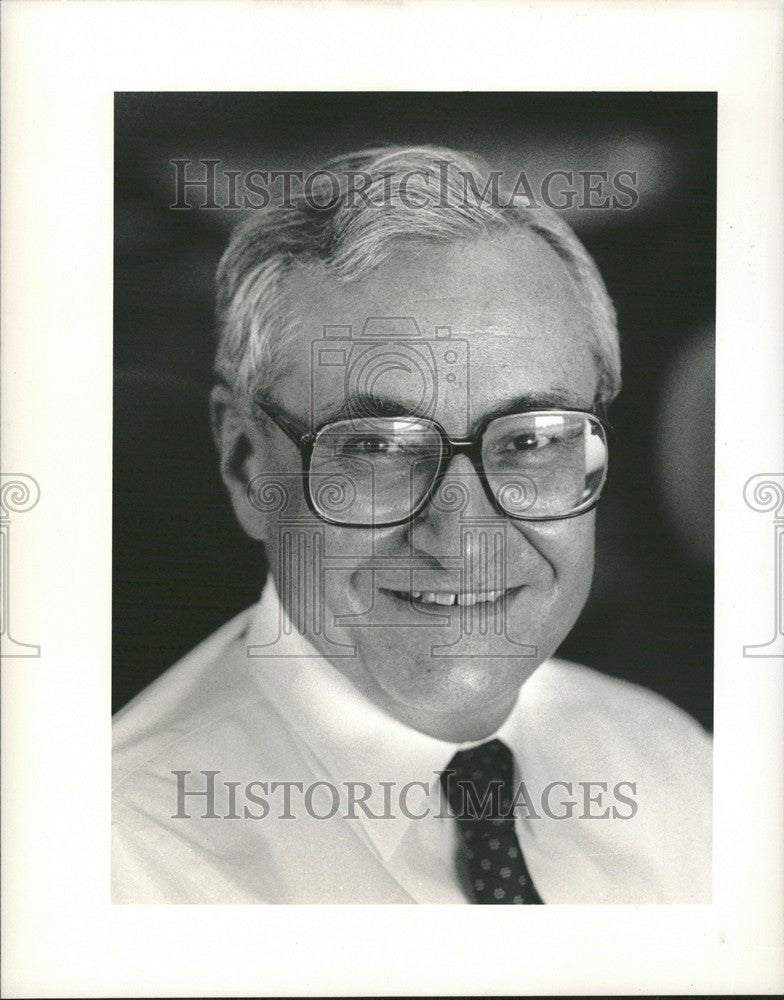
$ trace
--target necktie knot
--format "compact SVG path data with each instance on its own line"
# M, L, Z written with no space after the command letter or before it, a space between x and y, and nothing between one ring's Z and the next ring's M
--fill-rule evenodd
M513 781L514 769L512 752L501 740L494 739L477 747L456 753L441 776L441 782L452 812L457 820L461 843L457 862L466 879L469 893L476 903L528 904L542 902L531 880L515 830Z
M501 740L494 739L477 747L456 753L440 778L451 809L458 821L476 823L487 822L498 826L505 822L512 822L513 784L514 767L511 751Z

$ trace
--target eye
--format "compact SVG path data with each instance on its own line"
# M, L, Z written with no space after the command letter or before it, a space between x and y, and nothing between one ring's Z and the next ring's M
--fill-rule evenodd
M376 435L368 435L349 439L343 442L340 449L343 454L356 455L382 455L402 451L401 442L395 439Z
M511 452L526 452L540 450L549 445L559 443L562 439L554 435L547 435L531 433L522 433L510 438L503 450Z

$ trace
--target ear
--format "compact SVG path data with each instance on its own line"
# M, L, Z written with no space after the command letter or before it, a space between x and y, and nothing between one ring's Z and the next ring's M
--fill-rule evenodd
M252 505L249 499L248 487L261 468L260 453L264 439L261 431L253 426L249 416L244 412L229 389L221 385L213 387L210 397L210 412L213 438L219 453L221 476L226 487L236 516L244 531L252 538L263 541L266 533L265 515Z

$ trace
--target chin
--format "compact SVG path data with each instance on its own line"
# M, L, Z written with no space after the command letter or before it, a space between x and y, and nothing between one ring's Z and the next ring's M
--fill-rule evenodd
M451 735L445 732L437 735L457 740L479 738L486 733L476 736L463 734L462 730L486 727L488 733L501 724L513 707L521 686L539 665L539 660L519 660L507 658L435 657L429 655L420 659L406 674L372 671L375 683L383 694L384 707L401 720L421 729L461 730Z

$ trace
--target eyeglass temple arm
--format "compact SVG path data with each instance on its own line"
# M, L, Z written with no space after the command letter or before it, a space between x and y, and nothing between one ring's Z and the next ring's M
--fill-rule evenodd
M310 435L305 432L293 422L288 419L283 412L273 405L264 402L258 399L253 399L254 406L268 417L300 448Z

